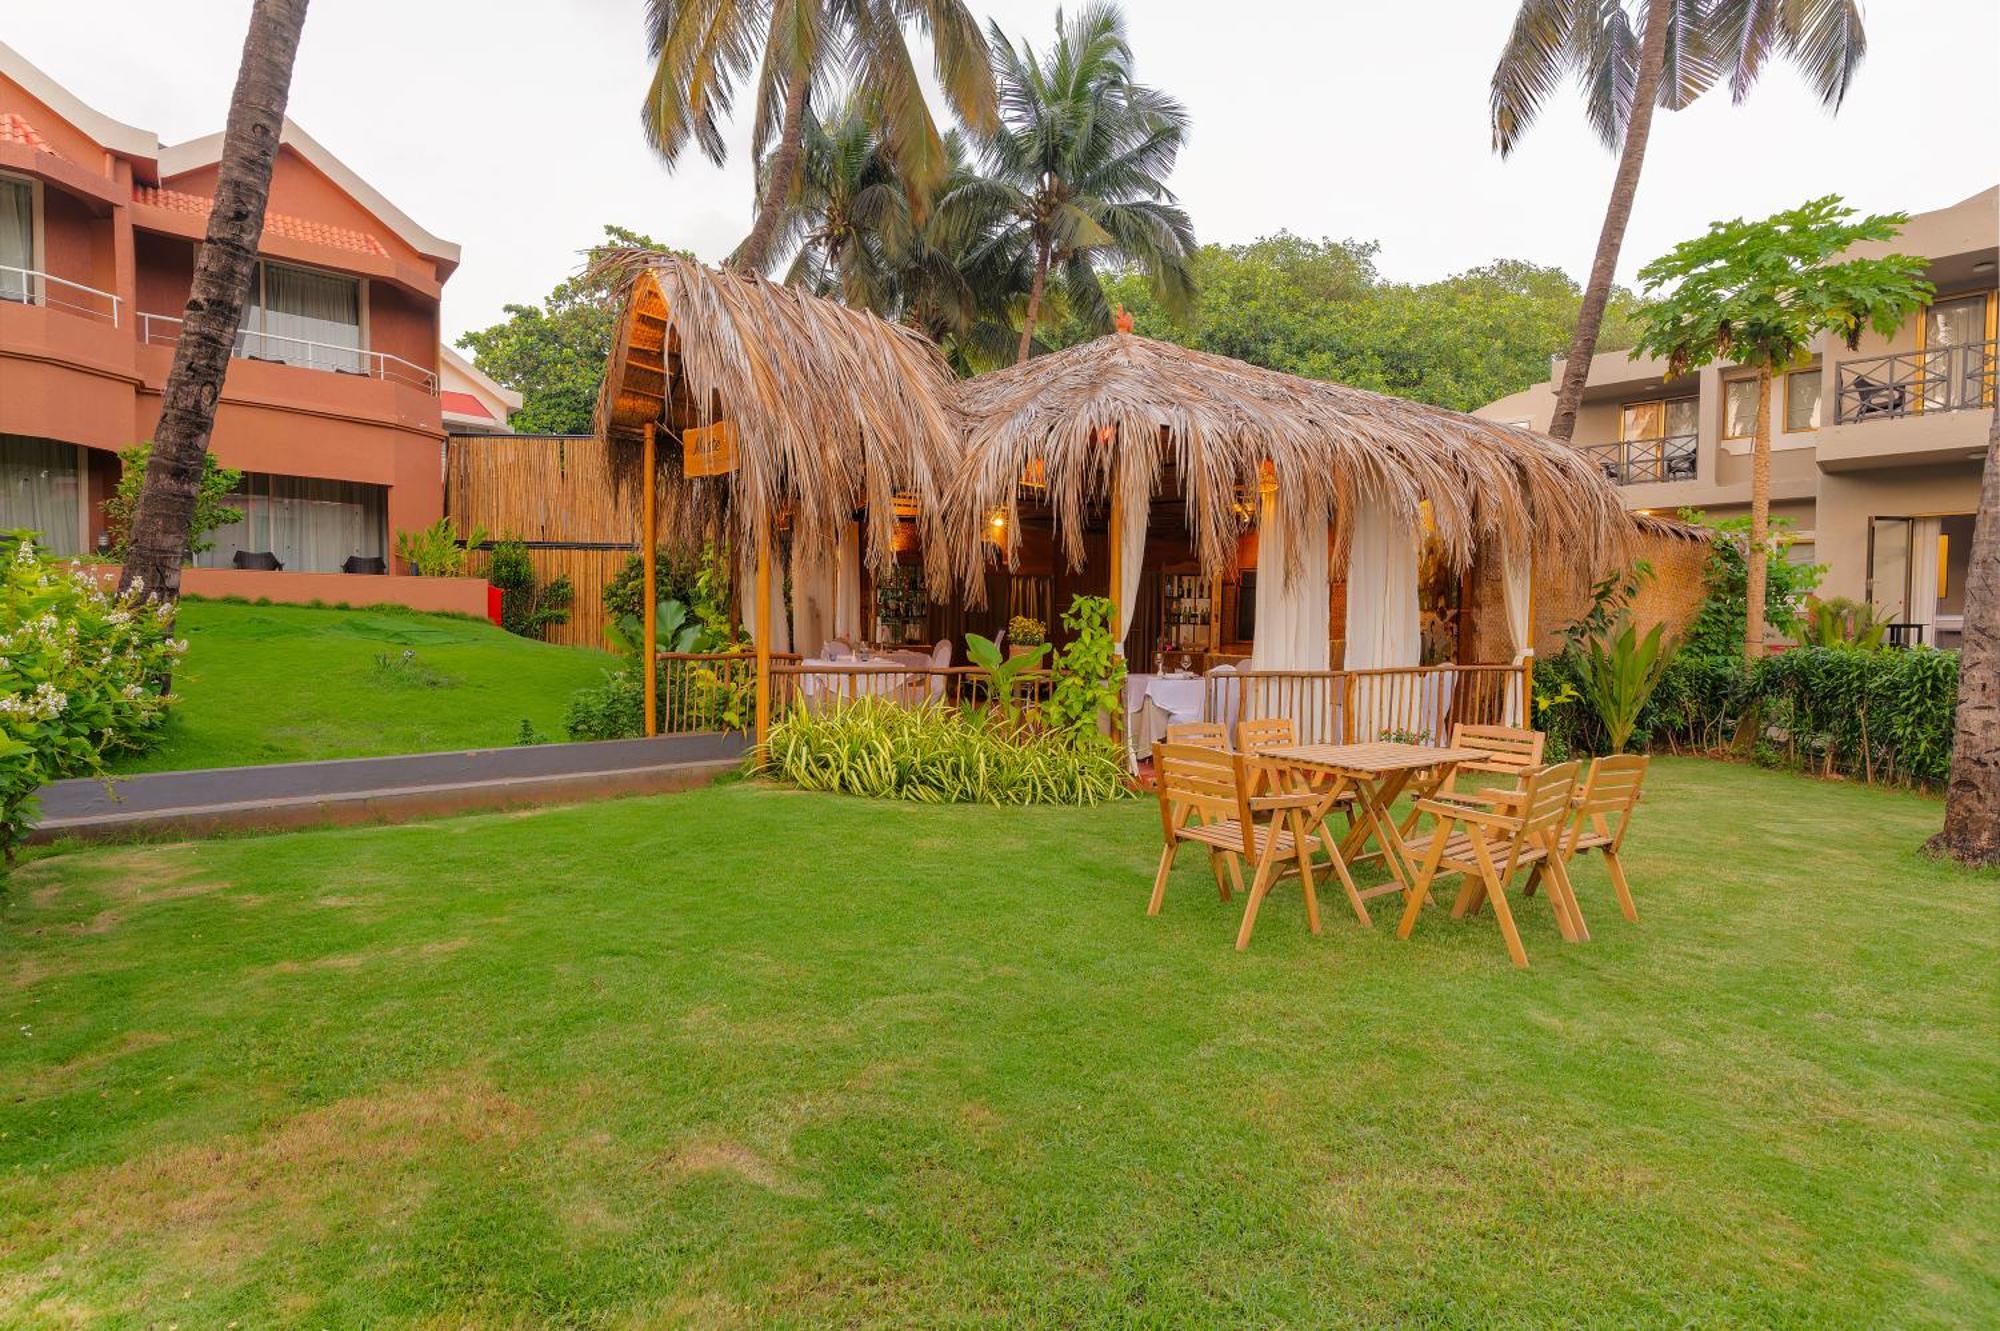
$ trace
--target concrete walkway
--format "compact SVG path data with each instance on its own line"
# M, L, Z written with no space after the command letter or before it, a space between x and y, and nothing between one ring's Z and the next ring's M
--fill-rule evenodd
M52 783L41 791L42 817L30 840L78 838L91 840L200 835L222 830L277 829L363 822L388 822L414 817L678 790L702 784L739 767L748 743L740 735L706 734L604 742L575 743L135 775L117 780L108 792L103 782L85 779Z

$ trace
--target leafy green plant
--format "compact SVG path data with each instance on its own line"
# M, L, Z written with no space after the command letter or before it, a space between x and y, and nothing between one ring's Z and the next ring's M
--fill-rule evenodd
M456 686L458 680L436 670L423 660L414 649L406 648L397 653L383 652L375 654L373 661L374 678L377 684L387 688L400 689L438 689Z
M1844 597L1825 599L1809 598L1794 635L1800 645L1827 648L1846 648L1863 651L1878 651L1884 648L1887 625L1872 607Z
M1683 509L1681 518L1709 527L1713 532L1704 576L1705 597L1687 633L1684 651L1691 656L1707 657L1742 654L1746 628L1750 518L1740 517L1711 521L1699 510ZM1792 520L1773 516L1768 524L1764 622L1781 634L1794 637L1799 631L1800 614L1826 570L1826 565L1796 562L1786 557L1796 538Z
M550 743L549 739L536 728L531 718L523 717L520 722L514 741L516 747L538 746Z
M914 708L864 696L822 710L792 709L772 727L758 771L807 789L938 804L950 803L1091 805L1132 796L1118 743L1093 731L1066 731L1038 735L1008 734L934 703Z
M203 468L189 531L188 556L208 551L215 545L208 537L214 530L242 521L243 512L228 502L243 479L243 472L221 467L210 452L203 459ZM129 546L131 524L138 505L151 452L150 441L120 451L121 475L113 494L104 502L103 509L112 561L123 563Z
M489 582L502 591L502 628L523 637L544 638L549 627L565 623L575 593L568 575L560 575L546 584L540 584L532 559L524 543L518 540L504 540L493 545L486 575Z
M400 531L396 536L395 557L419 577L457 577L467 575L470 551L486 540L483 528L475 526L461 544L456 530L448 517L440 517L437 522L426 528Z
M1109 628L1114 606L1108 598L1078 595L1061 619L1074 636L1055 661L1055 678L1050 698L1043 710L1044 721L1050 730L1080 732L1097 730L1101 719L1118 715L1122 707L1126 665Z
M1559 634L1566 650L1580 650L1591 640L1604 637L1629 615L1632 602L1656 574L1649 561L1639 560L1627 568L1612 572L1592 584L1590 606L1579 619L1562 629Z
M37 557L31 531L0 532L0 847L9 862L37 814L36 792L44 782L68 777L104 775L108 755L152 746L171 700L162 687L187 645L171 637L171 605L147 599L143 585L115 595L85 572L58 568Z
M1019 696L1022 677L1038 669L1049 649L1046 643L1035 644L1029 650L1013 655L1005 654L994 641L978 634L968 633L966 640L967 658L986 673L988 703L1002 722L1009 726L1019 725L1022 713Z
M565 712L564 729L570 741L587 741L629 738L642 734L644 726L643 690L641 678L634 669L605 670L601 684L580 689L571 696Z
M1629 621L1612 634L1589 640L1582 655L1582 692L1604 726L1611 753L1624 752L1642 712L1678 646L1665 636L1663 624L1654 624L1643 637Z

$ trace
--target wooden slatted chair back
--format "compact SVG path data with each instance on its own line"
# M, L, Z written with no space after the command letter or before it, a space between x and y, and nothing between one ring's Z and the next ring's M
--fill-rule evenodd
M1170 842L1191 813L1205 822L1235 821L1242 829L1245 855L1256 856L1248 788L1240 755L1198 744L1157 743L1153 749L1155 778L1159 798L1164 834Z
M1650 759L1645 755L1619 754L1594 759L1586 779L1575 800L1575 818L1568 840L1571 854L1582 841L1598 846L1608 843L1616 847L1621 844L1633 810L1641 797Z
M1458 771L1475 771L1507 775L1517 775L1542 766L1546 735L1542 732L1505 726L1458 723L1452 727L1450 744L1454 748L1479 749L1488 755L1486 759L1460 764Z
M1293 746L1296 742L1296 726L1289 718L1264 718L1240 721L1236 728L1237 748L1246 754L1260 752L1269 748Z
M1581 764L1574 760L1534 771L1524 777L1517 836L1524 840L1531 840L1566 825L1575 794Z
M1228 750L1228 735L1226 727L1216 722L1183 722L1166 726L1165 738L1167 743L1193 745L1220 750Z

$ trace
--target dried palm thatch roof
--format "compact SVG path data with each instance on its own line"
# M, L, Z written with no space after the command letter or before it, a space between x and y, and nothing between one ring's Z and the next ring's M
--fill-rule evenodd
M638 444L648 423L659 425L661 543L683 548L698 544L711 521L720 520L744 551L787 518L797 541L828 549L858 507L886 519L870 523L870 560L879 566L893 560L893 497L912 491L931 514L956 471L962 448L951 374L932 343L914 331L746 272L713 270L684 257L632 247L603 253L591 271L622 294L622 312L596 415L596 433L612 444ZM726 420L735 423L738 442L735 470L724 477L690 479L682 474L681 432Z
M1114 478L1121 495L1135 485L1154 496L1167 466L1180 476L1191 534L1204 572L1231 566L1246 496L1255 496L1266 463L1283 518L1294 531L1337 516L1365 497L1412 515L1425 500L1448 557L1463 568L1479 539L1499 535L1515 547L1599 569L1622 557L1633 526L1615 489L1581 453L1533 432L1358 389L1305 379L1121 332L972 380L961 386L959 401L968 429L967 453L950 502L950 538L962 577L970 587L988 556L980 541L994 510L1006 512L1006 554L1011 562L1018 539L1015 498L1025 472L1042 481L1071 566L1082 563L1085 515L1106 503Z

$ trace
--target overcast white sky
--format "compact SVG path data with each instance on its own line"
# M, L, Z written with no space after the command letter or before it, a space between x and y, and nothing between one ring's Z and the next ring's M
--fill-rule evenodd
M1485 98L1492 63L1516 6L1511 0L1125 0L1140 78L1178 95L1191 109L1194 135L1173 182L1204 241L1239 242L1284 228L1309 236L1376 238L1388 276L1423 281L1506 256L1586 270L1615 162L1589 135L1574 96L1556 102L1509 162L1490 153ZM464 264L446 288L447 336L493 321L505 301L537 301L611 221L716 260L748 229L750 181L740 148L723 171L694 156L670 174L641 140L636 112L647 78L640 0L313 0L292 92L291 116L424 226L463 245ZM1620 276L1719 217L1764 214L1820 193L1839 192L1862 209L1925 211L2000 182L2000 119L1992 95L2000 64L2000 4L1993 0L1875 0L1866 7L1871 51L1837 121L1822 110L1787 67L1773 67L1742 108L1723 92L1657 122ZM0 37L100 111L176 142L221 129L249 7L248 0L5 0ZM972 0L974 11L1043 46L1052 34L1055 0Z

